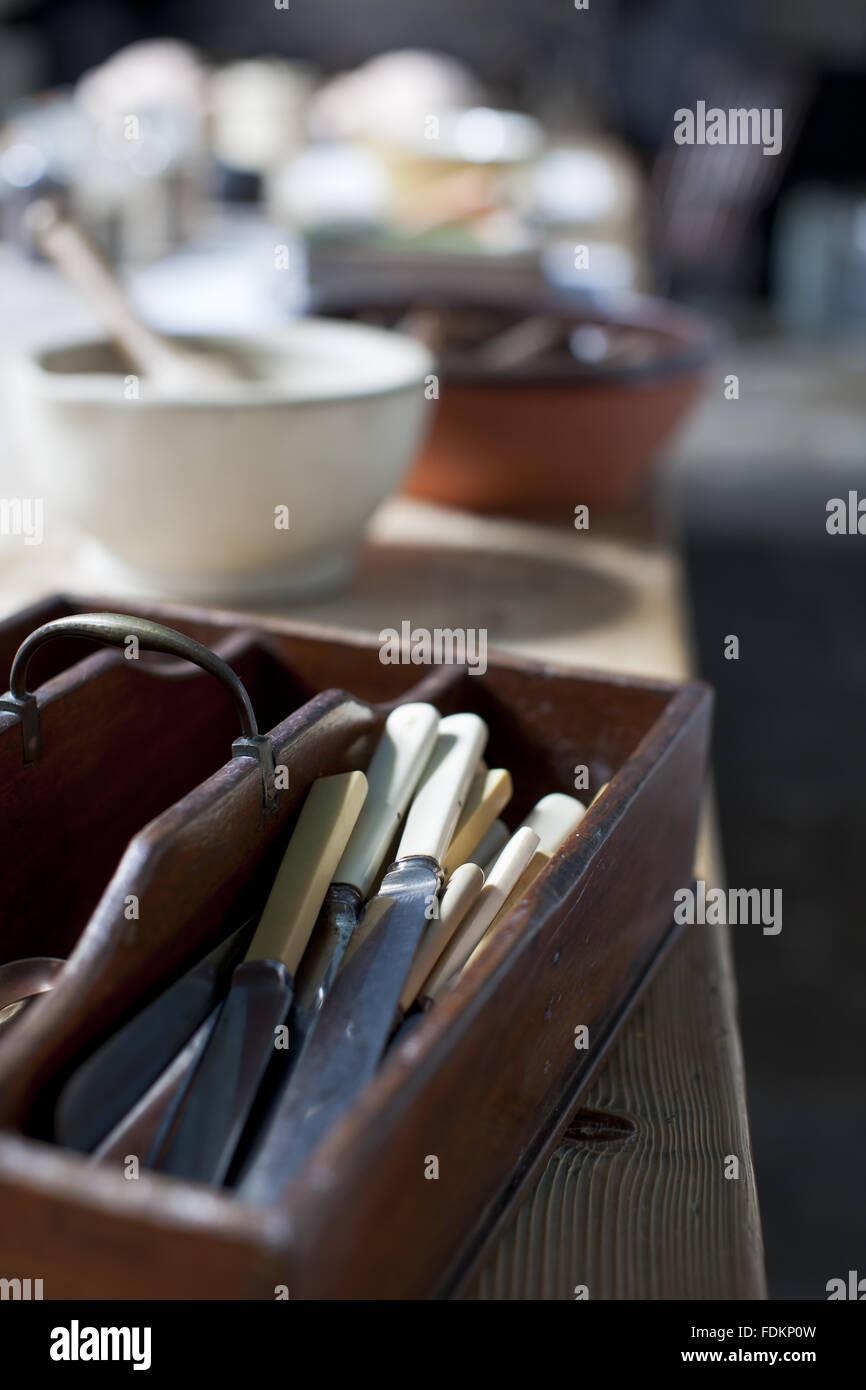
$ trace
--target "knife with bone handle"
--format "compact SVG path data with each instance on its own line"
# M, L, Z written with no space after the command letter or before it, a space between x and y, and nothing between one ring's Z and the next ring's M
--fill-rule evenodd
M469 787L464 806L453 835L442 861L442 872L446 883L455 868L470 860L470 851L490 828L498 813L511 797L513 787L510 773L504 769L489 770L483 760L476 770ZM363 917L345 953L344 963L348 961L360 946L373 925L375 919Z
M357 821L367 793L367 778L360 771L319 778L308 792L245 959L233 972L227 995L218 1010L206 1048L191 1075L176 1124L158 1163L159 1170L183 1177L218 1184L224 1179L289 1012L293 991L293 979L335 869Z
M551 793L539 800L521 825L533 830L539 835L539 842L534 854L491 926L511 912L566 839L574 832L586 813L586 808L578 798L562 793Z
M554 853L576 828L585 813L583 805L578 799L561 793L552 793L540 800L526 818L521 828L533 831L539 838L536 848L513 888L476 945L457 973L461 976L494 935L498 927L525 893L529 885L547 864ZM408 1013L392 1040L392 1046L402 1043L416 1028L433 1002L430 984L425 984L418 999L419 1011ZM507 830L503 822L497 821L491 829L497 829L496 839L489 833L479 851L500 841L507 842ZM487 868L487 878L492 873L499 855L497 850ZM446 987L448 980L443 980L434 988L437 995Z
M407 816L396 859L383 880L380 892L366 910L373 915L371 931L337 976L295 1068L275 1102L242 1169L238 1188L252 1202L269 1202L290 1181L334 1122L348 1109L375 1072L385 1049L405 981L426 928L441 882L441 859L451 840L488 735L486 725L478 716L466 713L448 716L441 721L433 751Z
M411 1007L427 977L481 892L485 878L480 867L471 863L464 863L454 870L443 889L437 917L433 918L420 943L400 997L400 1007L404 1013Z
M461 969L502 907L529 862L539 843L539 837L535 831L525 826L515 832L499 855L488 876L475 903L464 918L457 931L420 988L419 1000L435 999L449 982Z
M286 1075L294 1067L332 985L363 912L364 903L407 810L411 798L432 753L442 716L432 705L417 702L400 706L390 713L367 770L368 792L366 801L328 889L308 945L295 978L295 991L290 1020L290 1036Z
M483 954L495 938L499 928L562 844L574 831L586 813L582 803L576 798L560 793L553 793L539 801L527 817L524 825L532 824L541 836L536 852L507 900L486 931L461 970L461 974Z

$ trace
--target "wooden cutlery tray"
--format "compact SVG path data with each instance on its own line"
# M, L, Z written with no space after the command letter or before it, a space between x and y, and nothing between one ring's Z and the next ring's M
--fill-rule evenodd
M208 645L238 672L290 781L273 808L264 805L258 764L228 756L238 720L224 689L205 672L162 658L137 671L120 654L72 640L55 642L36 653L29 686L38 690L43 750L37 763L23 763L21 720L0 712L0 962L41 954L71 957L55 988L0 1037L0 1276L42 1278L46 1298L405 1298L452 1296L549 1152L610 1041L672 936L673 893L689 883L713 701L707 688L602 676L490 653L486 674L380 663L376 638L256 616L123 603ZM516 791L505 816L512 826L547 791L574 791L575 768L589 767L590 794L607 781L607 788L480 958L389 1055L355 1107L326 1137L299 1178L269 1207L253 1207L234 1194L146 1172L135 1179L50 1143L50 1115L60 1083L97 1044L262 903L304 793L315 777L366 765L388 710L405 698L430 699L444 713L473 709L490 725L487 763L510 768ZM0 683L21 640L52 618L114 606L79 596L48 601L0 625ZM589 1028L589 1048L576 1047L580 1025Z

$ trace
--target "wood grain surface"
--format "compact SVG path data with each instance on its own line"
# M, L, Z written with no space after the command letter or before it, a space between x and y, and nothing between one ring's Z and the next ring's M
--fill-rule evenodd
M724 928L693 926L683 932L586 1095L540 1180L509 1228L495 1242L465 1296L483 1300L571 1300L582 1285L590 1299L761 1299L766 1297L761 1231L744 1098L744 1082L728 938ZM727 1155L739 1158L739 1179L724 1177Z

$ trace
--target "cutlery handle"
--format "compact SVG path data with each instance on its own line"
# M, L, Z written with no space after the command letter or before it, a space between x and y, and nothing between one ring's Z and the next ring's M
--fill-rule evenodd
M449 879L442 893L438 918L431 921L416 953L400 999L400 1005L404 1012L408 1010L437 961L483 888L484 876L480 866L467 862L459 866Z
M383 732L367 770L368 794L359 818L334 874L334 882L353 885L366 898L431 754L441 720L438 712L431 704L411 703L396 708L387 717Z
M545 868L562 843L576 828L586 813L582 802L578 799L562 793L552 793L540 800L526 818L521 828L532 828L539 836L539 844L532 858L499 911L483 939L473 953L473 957L484 948L493 932L523 898L531 885Z
M305 800L247 954L246 960L280 960L293 977L305 949L335 869L356 823L367 793L367 778L360 771L321 778L314 782Z
M469 713L449 715L441 721L432 753L409 811L397 852L397 860L410 856L428 856L440 862L452 837L464 804L471 781L487 742L488 728L479 716Z
M488 947L503 922L522 899L534 881L543 871L566 838L576 829L586 812L582 802L578 799L562 793L552 793L540 800L526 818L521 829L532 828L539 836L539 843L532 857L482 938L462 968L460 974ZM596 795L601 795L602 787Z
M548 865L552 856L543 850L539 846L491 924L473 955L482 949L498 926L505 920L526 894L529 888Z
M423 985L420 993L433 1000L467 961L498 913L533 856L539 844L539 837L534 831L522 826L511 838L498 857L477 899Z
M586 807L578 798L559 792L555 792L542 797L532 809L522 823L522 827L531 828L539 837L539 849L550 857L557 851L566 838L572 834L586 813Z
M472 851L483 838L496 818L510 800L513 790L511 774L505 769L488 770L483 766L475 775L470 785L465 804L442 864L443 871L447 876L472 857Z

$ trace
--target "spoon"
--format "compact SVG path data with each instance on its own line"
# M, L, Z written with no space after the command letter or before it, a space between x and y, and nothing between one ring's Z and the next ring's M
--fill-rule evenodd
M77 225L63 216L56 202L50 199L37 199L28 209L27 222L41 251L87 299L102 321L113 342L136 374L175 394L201 387L213 387L239 380L242 375L238 367L219 355L205 355L180 345L158 333L138 318L119 282Z
M0 1034L40 994L51 990L59 973L66 963L63 959L49 957L35 957L16 960L0 966Z

